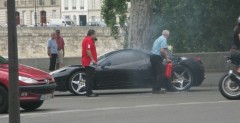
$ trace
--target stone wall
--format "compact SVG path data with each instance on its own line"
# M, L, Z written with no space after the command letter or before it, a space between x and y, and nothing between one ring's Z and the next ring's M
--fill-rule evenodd
M18 52L19 58L47 58L47 41L50 37L50 33L55 31L53 27L19 27L17 28L18 40ZM68 57L77 57L81 56L81 42L86 35L88 30L91 28L87 27L62 27L58 29L62 30L61 31L61 36L64 38L65 42L65 56ZM105 28L97 27L95 28L98 40L96 43L98 55L101 55L107 52L119 49L122 49L124 45L124 38L120 35L116 40L114 37L110 36L110 28ZM7 27L0 27L0 55L7 56L8 52Z

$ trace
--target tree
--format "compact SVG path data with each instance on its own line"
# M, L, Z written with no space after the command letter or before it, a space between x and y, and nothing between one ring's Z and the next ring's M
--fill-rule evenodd
M113 35L118 33L117 30L116 26L117 24L117 17L119 18L119 22L120 26L123 26L126 20L127 6L127 2L130 0L120 0L122 1L116 0L103 0L103 5L101 9L101 14L106 23L111 29Z
M140 0L142 1L136 0L131 0L131 7L130 14L129 27L128 34L129 32L128 40L130 41L129 43L129 47L133 48L144 49L148 49L149 47L149 42L148 42L151 38L151 29L150 29L152 22L153 15L152 10L152 1L150 0Z
M129 47L132 48L150 49L154 40L161 35L162 30L166 29L170 30L171 33L169 41L169 44L173 46L174 52L204 52L227 51L229 48L230 42L232 39L234 25L236 24L236 19L238 18L240 9L240 1L238 0L172 0L131 0L131 6L129 23L128 32ZM127 12L121 9L127 9L124 7L117 6L126 3L126 0L119 1L115 0L104 0L106 5L113 8L107 10L114 10L115 14L110 11L101 11L104 13L109 13L108 17L112 17L119 11L122 13ZM106 2L114 2L114 5L113 5ZM105 20L109 20L106 17ZM127 18L123 18L123 20Z

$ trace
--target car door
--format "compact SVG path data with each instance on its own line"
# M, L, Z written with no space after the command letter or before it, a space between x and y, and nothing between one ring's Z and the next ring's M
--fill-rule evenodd
M149 62L149 59L142 59L141 54L142 53L136 52L133 50L124 50L115 53L110 56L98 67L96 77L97 85L104 88L109 88L107 87L114 88L120 88L137 86L139 85L141 78L140 73L139 73L141 70L141 65L143 65L142 60L148 60Z

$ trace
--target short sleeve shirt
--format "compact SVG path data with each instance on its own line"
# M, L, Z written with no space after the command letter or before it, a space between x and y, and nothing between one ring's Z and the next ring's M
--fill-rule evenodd
M48 38L48 47L50 47L51 54L57 54L58 52L57 48L58 46L55 40L55 39L50 38L49 40Z
M159 38L155 40L151 51L153 54L161 56L160 51L162 48L167 49L168 47L167 40L164 36L160 36Z
M56 41L58 45L58 50L60 50L64 49L64 47L65 43L64 40L60 35L59 38L56 38Z
M90 36L86 36L82 42L82 65L85 66L89 66L90 62L91 62L91 58L88 56L87 51L88 50L90 50L92 54L94 60L97 62L97 56L96 47L94 42Z

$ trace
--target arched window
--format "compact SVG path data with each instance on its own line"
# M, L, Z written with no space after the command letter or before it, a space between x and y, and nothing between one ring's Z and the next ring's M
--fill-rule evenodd
M76 24L76 19L77 19L75 14L73 17L74 24Z
M16 11L16 25L20 25L20 13Z
M41 23L40 21L41 25L41 26L46 25L46 11L41 11L40 13L41 19Z

